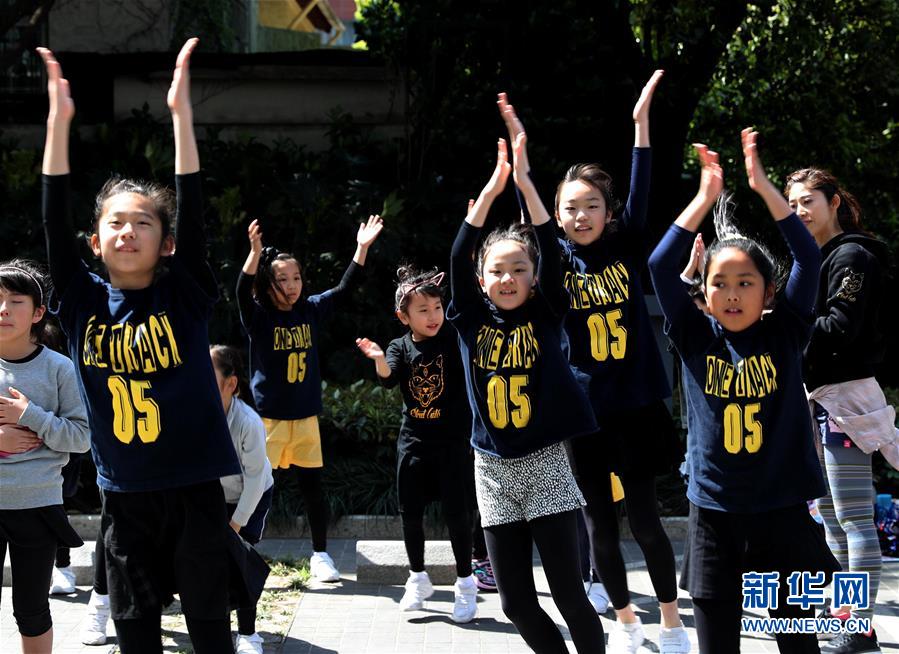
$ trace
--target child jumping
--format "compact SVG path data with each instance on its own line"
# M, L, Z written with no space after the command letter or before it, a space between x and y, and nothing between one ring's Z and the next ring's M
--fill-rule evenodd
M553 225L529 176L525 131L502 95L499 106L514 146L514 178L525 199L534 226L501 227L488 234L475 254L489 208L505 187L510 171L505 140L499 139L496 168L461 227L452 249L451 266L452 301L446 315L458 332L469 400L473 412L472 444L475 449L475 475L478 506L503 610L535 653L556 654L567 651L560 629L539 605L533 577L533 543L537 545L555 603L568 626L578 653L606 651L601 621L585 595L579 565L576 513L584 503L562 443L566 438L595 431L596 423L589 405L572 374L562 349L562 322L570 301L562 284L560 260Z

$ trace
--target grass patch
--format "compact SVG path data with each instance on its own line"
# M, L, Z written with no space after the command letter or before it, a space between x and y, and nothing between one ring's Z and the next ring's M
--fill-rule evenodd
M257 605L256 629L264 640L263 652L276 652L285 639L295 616L297 604L310 578L309 564L308 559L281 558L273 560L265 557L271 569L265 588ZM194 654L179 601L177 600L163 612L162 621L163 651L169 654ZM231 627L233 636L237 633L236 613L231 612ZM116 648L112 651L118 653L120 649Z

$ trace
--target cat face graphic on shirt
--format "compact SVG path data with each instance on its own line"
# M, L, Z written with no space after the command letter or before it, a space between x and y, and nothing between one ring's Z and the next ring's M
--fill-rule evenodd
M427 407L440 397L444 390L443 361L443 356L439 355L434 360L424 364L413 364L409 382L409 387L412 394L421 407Z

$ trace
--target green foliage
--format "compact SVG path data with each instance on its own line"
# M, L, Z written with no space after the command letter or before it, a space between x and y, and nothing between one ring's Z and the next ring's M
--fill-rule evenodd
M402 401L398 388L387 389L374 382L360 380L346 387L323 383L323 412L319 417L325 461L323 480L332 519L348 514L393 515L397 514L396 481L396 440L401 419ZM294 472L290 471L276 471L275 494L273 500L272 519L284 525L304 512Z

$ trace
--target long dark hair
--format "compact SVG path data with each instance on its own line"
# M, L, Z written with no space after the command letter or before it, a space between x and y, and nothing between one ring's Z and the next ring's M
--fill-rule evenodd
M612 233L617 227L615 215L619 208L620 204L614 194L613 189L613 182L611 176L595 163L581 163L570 166L557 186L555 197L555 217L559 217L559 211L562 187L567 183L581 181L597 189L604 198L607 211L611 213L612 219L605 229Z
M797 183L801 183L811 190L818 190L823 192L829 204L834 196L840 196L840 204L837 210L837 219L842 230L846 232L865 232L861 220L861 208L857 199L842 186L834 175L825 169L814 167L808 167L790 173L787 178L784 194L788 195L792 186Z
M22 259L14 259L0 264L0 288L9 293L25 295L31 298L35 309L47 306L51 287L50 279L41 266L32 260ZM41 320L31 326L31 336L34 342L38 344L48 345L52 337L49 325L49 312L45 311Z
M279 262L294 261L302 277L302 267L298 259L292 253L282 252L271 246L266 246L262 251L253 284L253 293L257 301L263 306L273 310L275 306L268 292L270 290L286 302L281 290L274 277L273 268L274 263Z

